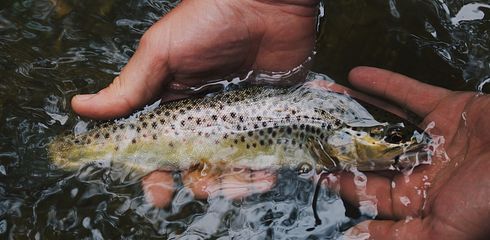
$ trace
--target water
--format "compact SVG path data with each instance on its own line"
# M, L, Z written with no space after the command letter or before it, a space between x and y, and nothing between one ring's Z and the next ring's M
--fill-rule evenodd
M56 7L48 0L1 0L0 5L0 236L18 239L65 239L76 238L111 239L172 238L182 234L217 238L229 236L255 239L289 237L335 238L344 230L361 220L372 217L368 213L361 214L344 205L338 196L324 189L320 192L317 209L323 223L312 230L314 219L311 206L315 183L287 170L279 173L277 185L270 191L233 201L217 197L207 201L195 200L183 186L179 174L175 174L178 190L169 209L152 208L145 200L139 181L119 175L116 171L86 167L75 173L65 172L55 168L48 161L45 148L50 138L66 130L82 131L93 122L78 118L70 109L69 100L76 93L96 91L109 83L131 56L144 30L176 5L178 1L140 0L124 1L120 0L58 1ZM407 1L385 0L373 1L327 1L320 26L314 70L328 75L341 82L345 81L348 70L357 65L379 66L401 72L424 81L454 89L479 90L487 92L490 75L489 54L490 7L483 1Z

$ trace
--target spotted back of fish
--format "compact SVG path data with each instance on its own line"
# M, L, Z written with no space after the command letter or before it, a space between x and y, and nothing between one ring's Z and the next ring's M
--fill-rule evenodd
M108 160L122 163L147 171L163 168L187 168L195 164L210 163L232 164L246 167L257 168L297 165L303 161L313 165L318 163L318 156L312 148L321 148L328 140L331 133L347 126L351 127L362 126L366 127L383 125L377 121L360 105L345 95L305 85L291 89L260 87L253 87L221 93L202 98L193 98L166 103L154 110L127 119L101 125L81 135L59 138L50 145L50 153L55 164L61 167L74 168L91 161Z

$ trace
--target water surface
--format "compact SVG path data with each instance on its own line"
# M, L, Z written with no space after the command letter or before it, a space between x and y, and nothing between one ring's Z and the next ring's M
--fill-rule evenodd
M62 171L51 165L46 156L46 145L52 137L66 130L82 131L93 123L76 115L70 110L69 101L76 93L95 92L108 84L132 55L144 30L175 6L179 1L137 0L125 1L119 0L57 1L57 8L48 0L2 0L0 4L0 236L18 239L111 239L172 238L182 235L215 238L230 236L255 239L288 237L300 239L335 238L344 230L363 219L371 217L353 212L334 194L324 189L320 192L318 210L323 224L313 229L315 219L311 208L314 185L310 180L299 177L295 172L286 170L279 172L277 187L268 192L233 201L222 198L215 198L204 201L195 200L185 188L180 188L173 200L171 209L155 209L145 201L139 182L122 176L111 170L86 167L75 173ZM348 70L357 65L378 66L398 71L427 82L455 89L488 91L486 83L490 81L489 36L490 7L486 1L448 1L347 0L343 1L327 1L320 26L314 70L331 76L341 82L345 81Z

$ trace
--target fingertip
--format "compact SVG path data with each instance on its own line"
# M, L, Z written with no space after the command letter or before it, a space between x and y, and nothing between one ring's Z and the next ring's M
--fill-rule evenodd
M130 104L129 98L123 95L119 94L113 94L114 91L110 89L112 87L110 86L102 90L95 94L78 95L73 97L71 101L71 104L73 111L81 116L99 120L106 120L126 116L133 111L137 109L137 106Z
M174 183L173 178L171 173L167 172L160 171L156 171L151 173L142 180L143 190L144 190L146 199L150 203L154 206L159 208L163 208L169 205L171 201L174 190Z

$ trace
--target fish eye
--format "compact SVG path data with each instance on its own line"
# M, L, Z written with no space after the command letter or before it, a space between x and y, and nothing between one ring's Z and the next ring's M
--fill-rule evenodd
M399 143L404 139L402 131L402 128L399 126L393 126L395 127L391 127L386 130L386 134L385 141L389 143Z

